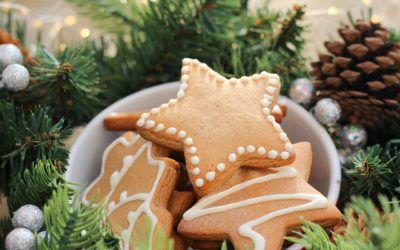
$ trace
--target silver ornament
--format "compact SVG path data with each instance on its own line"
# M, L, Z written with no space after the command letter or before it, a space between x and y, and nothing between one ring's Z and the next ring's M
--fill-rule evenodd
M347 126L343 126L341 130L340 135L341 142L343 147L352 151L356 151L364 147L367 141L367 132L363 126L359 125L345 125Z
M341 109L338 103L334 100L330 98L325 98L318 101L314 109L314 115L319 122L324 125L331 126L333 126L339 119L341 115Z
M0 45L0 71L3 71L8 65L15 64L22 64L23 60L23 56L19 48L17 47L13 44L2 44L4 45Z
M5 242L5 246L6 250L33 250L35 245L35 237L33 233L27 229L23 228L17 228L13 230L7 235Z
M15 229L16 228L26 228L32 231L32 232L39 231L42 226L44 221L44 217L42 211L37 206L33 205L25 205L16 210L12 219L12 223Z
M23 66L18 64L12 64L8 66L7 66L5 70L3 71L2 76L2 81L7 89L11 91L18 91L24 89L28 86L29 82L29 73L27 69Z
M299 104L301 104L305 105L309 104L312 98L314 91L314 86L310 80L306 78L299 78L292 83L290 89L289 88L289 93L290 99Z

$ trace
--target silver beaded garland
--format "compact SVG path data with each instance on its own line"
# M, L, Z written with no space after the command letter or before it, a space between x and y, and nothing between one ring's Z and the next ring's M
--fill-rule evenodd
M29 73L27 69L23 66L18 64L12 64L8 66L7 66L5 70L3 71L1 80L4 84L7 89L11 91L18 91L24 89L28 86L29 82Z
M5 246L6 250L32 250L34 249L35 241L35 237L33 233L27 229L25 228L17 228L13 230L7 235L5 242Z
M325 98L318 101L314 109L314 115L317 120L322 124L324 125L331 126L335 124L339 119L341 115L341 109L338 103L334 100L330 98Z
M39 231L42 226L44 221L44 217L42 211L37 206L33 205L25 205L16 210L12 219L12 223L15 229L16 228L26 228L33 232L38 231Z
M342 146L347 149L354 152L364 147L367 141L367 132L363 126L359 125L345 125L347 126L343 126L340 132L340 135Z
M314 86L310 80L306 78L299 78L292 83L289 92L290 99L299 104L305 105L309 104L312 98L314 91Z
M23 60L23 56L19 48L12 44L2 44L4 45L0 45L0 72L4 70L8 65L15 64L22 64Z

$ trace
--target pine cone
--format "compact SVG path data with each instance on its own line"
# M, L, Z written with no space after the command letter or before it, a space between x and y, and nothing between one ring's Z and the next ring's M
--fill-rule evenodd
M9 43L13 44L19 48L24 56L25 59L29 58L28 57L29 52L23 47L20 41L9 34L6 30L2 29L0 29L0 44L4 44Z
M327 97L334 99L340 104L342 111L342 117L345 122L358 123L362 124L370 128L377 128L382 127L390 121L400 117L399 103L400 99L400 44L390 40L390 33L378 23L373 23L363 20L357 20L355 27L343 26L337 30L344 41L331 41L325 42L325 46L329 53L319 55L319 61L311 63L313 69L314 83L316 90L315 101Z

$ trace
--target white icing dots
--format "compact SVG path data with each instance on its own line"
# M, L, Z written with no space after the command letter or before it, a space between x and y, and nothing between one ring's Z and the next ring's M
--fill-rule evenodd
M221 172L225 170L225 164L223 163L218 163L217 166L217 170Z
M248 83L250 79L250 78L246 76L242 76L240 79L242 83Z
M211 172L207 172L205 176L205 178L209 181L210 181L214 180L215 176L216 173L213 171L209 171Z
M161 104L160 108L163 110L167 109L169 105L165 103L163 104Z
M182 131L179 131L178 136L178 138L185 138L186 136L186 132L184 130L180 130Z
M267 117L267 121L271 123L275 123L275 117L272 115L268 115Z
M136 122L136 124L138 127L142 127L145 123L145 119L142 118L140 119Z
M142 119L146 119L151 115L148 113L142 113L141 116Z
M200 160L198 156L192 156L190 159L191 164L195 165L199 164Z
M155 126L155 122L152 120L148 120L146 123L145 128L149 129Z
M285 143L285 150L289 152L293 152L293 145L292 144L288 142L289 143Z
M274 129L278 132L281 132L282 130L280 125L278 124L280 123L275 123L277 122L273 123L273 125Z
M184 142L186 145L192 145L193 143L193 139L191 137L187 137Z
M166 127L161 123L160 123L156 126L155 131L157 132L161 131Z
M281 154L281 159L285 160L289 158L289 152L283 151Z
M188 153L191 154L195 154L197 152L197 148L195 147L191 147L188 149Z
M264 99L261 100L261 105L265 107L268 107L270 105L270 101L269 100L264 98Z
M178 130L174 127L171 127L166 130L167 134L174 135L177 131Z
M186 90L188 86L188 84L186 83L182 83L180 86L181 91L182 90Z
M187 74L189 71L189 67L187 66L183 66L185 67L182 67L181 71L183 74Z
M267 93L271 95L273 95L275 92L276 90L277 89L271 86L268 86L266 89Z
M270 159L274 159L278 156L278 152L275 150L271 150L268 152L268 156Z
M205 71L209 68L208 67L205 63L201 63L200 66L200 70Z
M265 71L263 71L262 73L261 71L260 77L263 78L268 78L269 75L270 74Z
M188 81L189 77L187 74L185 74L181 76L181 79L182 83L186 83Z
M175 105L177 101L176 99L170 99L168 103L170 105Z
M282 132L281 132L279 136L282 141L288 141L288 138L286 133Z
M177 98L179 99L185 96L185 94L184 90L180 89L177 94Z
M150 110L152 111L150 113L154 115L158 114L159 113L159 109L158 108L154 108Z
M210 78L215 78L217 74L215 71L210 71L209 74Z
M253 145L249 145L246 147L246 151L249 153L254 153L255 151L255 147Z
M196 179L195 183L197 187L201 187L205 184L204 183L203 179L199 178L197 179Z
M237 153L241 155L241 154L245 153L245 148L241 146L240 145L237 149Z
M236 85L238 80L236 78L232 78L229 80L230 84L233 84L234 85L235 83Z
M266 115L269 115L270 113L270 109L266 107L262 109L262 113Z
M200 168L196 167L197 168L193 168L191 171L192 174L196 175L200 174Z
M216 80L218 83L222 83L225 82L225 78L221 76L218 76L216 79Z
M189 58L184 58L182 61L183 64L186 65L190 63L191 61L191 59Z
M254 74L252 77L252 78L254 81L258 81L260 79L260 75L258 74Z
M270 80L270 84L274 86L278 85L279 81L277 79L273 78Z
M258 154L261 155L265 154L266 153L266 149L263 147L259 147L257 150Z
M228 158L229 162L235 162L237 157L236 158L236 154L235 153L231 153Z

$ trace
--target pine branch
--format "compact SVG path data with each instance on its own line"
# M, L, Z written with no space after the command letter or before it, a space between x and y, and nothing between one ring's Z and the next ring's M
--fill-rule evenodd
M347 194L348 196L355 195L361 195L370 197L376 200L378 194L380 193L392 196L395 195L399 195L397 190L400 185L400 181L398 177L400 173L400 154L397 149L383 148L376 144L375 146L369 147L365 150L361 150L350 158L347 164L343 168L345 176L348 178L351 184L350 189Z
M75 125L88 120L102 107L99 94L102 89L99 83L99 78L94 61L92 57L83 46L75 48L66 48L60 55L56 57L42 47L39 48L30 71L33 82L30 86L27 91L19 92L15 97L17 103L26 106L34 104L42 104L51 107L54 111L58 118L65 117L69 125Z
M26 204L33 204L39 207L43 206L51 196L52 193L58 186L66 184L65 180L53 164L47 160L43 161L39 160L33 167L24 171L23 174L13 177L11 184L11 191L8 200L10 210L13 211Z
M43 241L37 243L37 248L45 250L58 249L94 249L103 248L112 249L117 246L118 241L110 235L110 229L106 218L105 205L103 204L93 208L91 204L83 205L80 200L80 196L73 190L65 186L59 186L53 193L51 200L44 206L44 213L46 230L47 234Z
M8 184L11 177L15 177L25 169L30 167L40 159L51 159L53 165L62 173L68 157L68 153L64 148L63 140L70 134L70 130L63 128L64 121L53 122L48 108L38 107L30 111L25 113L13 104L6 101L0 101L0 133L2 137L0 141L0 185L0 190L4 190L6 195L8 194Z
M400 248L400 238L397 236L400 229L400 208L398 200L395 198L391 201L381 196L378 198L381 210L377 209L371 200L360 197L353 197L344 216L349 226L343 228L343 234L332 233L333 242L331 236L320 226L311 222L305 221L302 229L302 233L298 232L300 238L290 237L285 238L291 242L303 244L307 249L350 250L391 250ZM362 218L363 223L353 217L355 212L358 216L358 218Z

